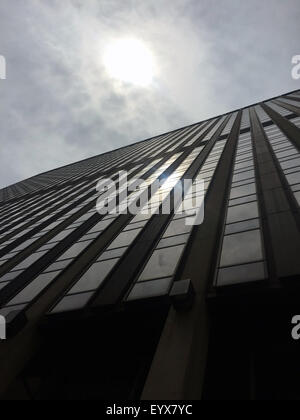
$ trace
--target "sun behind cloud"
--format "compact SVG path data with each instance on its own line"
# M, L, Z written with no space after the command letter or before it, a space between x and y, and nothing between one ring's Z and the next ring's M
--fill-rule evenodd
M150 85L154 77L155 69L154 57L150 49L140 40L132 38L120 39L110 44L107 48L104 54L104 65L109 76L122 82L145 87Z

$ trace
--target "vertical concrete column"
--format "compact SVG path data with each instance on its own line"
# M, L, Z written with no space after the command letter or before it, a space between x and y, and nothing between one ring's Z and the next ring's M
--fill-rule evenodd
M168 399L172 400L185 399L201 399L206 368L209 337L209 317L206 305L206 292L220 232L220 221L225 217L225 208L224 203L227 196L235 151L239 134L242 113L239 112L234 124L218 167L214 176L212 187L208 192L205 204L205 219L203 225L194 228L191 245L186 254L180 278L192 280L195 291L195 300L191 309L185 312L177 312L173 307L170 311L143 391L142 399Z

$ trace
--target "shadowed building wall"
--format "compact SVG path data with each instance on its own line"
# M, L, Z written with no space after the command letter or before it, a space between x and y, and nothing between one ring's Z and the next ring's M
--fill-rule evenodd
M228 399L289 399L299 395L297 362L298 344L291 339L291 318L298 313L300 262L300 90L289 94L201 122L31 178L0 190L0 314L6 317L8 340L0 342L0 393L3 399ZM96 211L97 181L107 178L118 181L119 171L126 171L129 179L143 178L149 187L157 180L161 180L163 198L172 197L174 184L183 179L192 179L195 185L200 178L205 180L205 216L202 224L193 226L186 223L189 214L177 215L171 205L171 214L115 214L101 215ZM153 199L158 206L163 204L157 192Z

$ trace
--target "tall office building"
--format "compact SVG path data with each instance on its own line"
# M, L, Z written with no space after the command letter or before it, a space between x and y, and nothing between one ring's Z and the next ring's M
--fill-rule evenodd
M25 180L0 191L0 313L7 321L7 339L0 342L0 394L4 399L299 399L299 344L292 337L292 318L300 313L300 90L289 94L186 127ZM175 184L182 179L191 179L195 185L202 178L205 182L205 217L201 226L186 223L192 213L176 214L171 201L171 211L166 214L98 214L95 203L101 193L95 189L98 181L108 178L118 180L120 171L127 173L129 181L141 177L149 187L157 178L161 181L159 189L153 192L152 205L159 206L172 195ZM130 192L129 199L142 193L138 190Z

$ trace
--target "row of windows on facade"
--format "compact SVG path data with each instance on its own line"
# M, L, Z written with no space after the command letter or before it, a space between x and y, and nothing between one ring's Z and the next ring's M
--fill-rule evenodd
M11 278L15 278L20 275L20 269L22 271L32 264L35 261L40 258L40 251L38 253L31 255L17 267L14 268L14 271L8 273L0 279L3 281L11 280ZM69 235L73 229L71 224L65 232L61 232L58 236L53 238L43 246L48 250L55 246L63 237ZM77 221L72 224L76 224L75 228L79 227L83 223L92 216L95 212L95 206L93 202L92 207L93 209L90 214L88 213L80 217ZM176 159L179 155L175 155L155 173L159 175L171 165ZM159 159L150 164L137 175L141 176L158 163ZM69 213L73 213L79 209L71 209ZM36 240L36 237L33 237L30 241ZM60 223L62 220L59 220L55 223ZM94 234L91 231L90 234ZM46 251L42 251L43 253Z
M158 141L158 145L144 153L144 149L149 149L148 144L143 149L138 151L139 157L138 159L134 160L135 154L133 155L131 151L128 153L130 155L129 160L132 162L136 161L141 160L140 156L142 153L142 159L150 155L151 158L156 156L166 150L168 152L173 151L175 148L180 147L181 144L186 143L184 146L192 146L199 138L205 130L203 129L199 130L199 128L203 126L201 124L194 127L181 130L177 133L172 133L156 139L156 144ZM128 163L123 156L121 161L122 165L119 169ZM116 165L115 161L110 162L110 167ZM7 210L8 213L11 210L10 207ZM79 177L82 177L82 172L81 171ZM214 119L212 123L216 122ZM6 209L4 207L2 211ZM57 194L61 193L61 189L59 193ZM211 126L212 124L208 124ZM44 197L45 199L48 197ZM15 205L18 206L18 204Z
M232 189L228 207L225 232L218 276L218 285L233 284L240 282L258 281L267 278L267 269L264 255L264 251L254 174L254 166L251 140L241 136L237 153L232 182ZM150 260L148 269L147 266L128 296L128 300L143 298L165 293L170 289L173 277L164 277L153 280L153 274L158 266L157 277L164 275L171 276L176 270L176 265L183 250L188 237L187 233L182 233L182 238L179 234L177 241L171 243L168 250L160 250L160 243ZM58 311L86 303L85 297L89 295L74 296L70 292L52 311ZM166 264L167 269L164 273L159 263L164 260L169 262L171 257L174 265Z
M42 181L45 177L50 179L46 183L47 186L55 184L56 185L60 182L75 180L83 176L91 175L100 171L104 171L109 169L113 166L121 165L134 161L135 156L140 156L135 160L141 160L141 156L144 156L144 152L147 151L149 155L153 149L154 154L158 154L162 150L162 143L166 143L163 148L165 149L175 143L176 148L176 141L183 136L185 132L196 131L203 124L201 123L195 127L177 130L177 131L131 146L129 146L117 152L113 152L103 158L94 158L87 161L54 171L48 174L50 175L45 174L35 177L38 181L29 180L24 183L32 183L37 183L39 189L39 186L44 185ZM55 176L59 178L63 177L61 181L55 180ZM107 165L103 165L103 159L106 164ZM117 155L116 159L113 155ZM70 174L68 177L68 171ZM61 177L59 175L61 172Z
M200 153L202 148L198 148L198 150L196 149L193 153L192 151L192 156L189 156L181 165L176 172L177 176L176 174L177 177L184 174L184 173L188 167L194 160L195 157ZM168 165L171 165L173 162L178 156L179 155L175 155L168 163ZM170 184L170 180L169 178L168 183L170 189L172 186L172 184ZM159 170L165 170L165 167L164 167ZM174 182L176 182L176 176L174 179ZM128 233L127 232L126 237L128 237ZM221 145L216 146L219 148ZM88 246L89 244L90 243L85 244ZM131 230L131 236L133 233L132 232ZM141 226L138 228L141 229ZM138 229L138 231L136 233L140 231ZM17 301L13 301L14 303ZM194 153L195 156L193 156ZM122 247L120 248L125 248L123 247Z
M12 239L11 239L6 242L7 243L2 244L2 248L14 240ZM32 218L28 217L27 216L26 221L27 223L32 221ZM19 229L22 225L22 222L19 226L17 226ZM5 234L6 235L10 232L8 231L6 231ZM76 198L78 199L79 197L77 196ZM8 221L6 220L5 222L7 223ZM54 204L58 204L60 203L56 203ZM70 193L70 191L67 192ZM15 217L15 216L16 215L12 216ZM16 222L15 219L14 222ZM69 198L68 194L67 195ZM70 205L70 200L69 203ZM14 226L15 227L16 229L16 226Z
M14 248L14 251L10 253L5 256L2 265L8 260L12 258L16 254L31 245L41 237L50 231L55 228L59 228L59 226L65 224L67 219L74 216L78 212L82 211L82 208L88 206L87 212L92 209L93 215L95 212L95 200L98 194L95 190L94 184L91 190L95 192L91 195L93 196L87 195L86 199L82 202L76 206L68 205L68 209L64 214L62 218L60 217L53 222L37 233L33 235L20 245L16 248ZM78 218L72 225L78 226L86 220L86 214ZM159 160L157 160L148 165L143 170L147 172L149 170L159 162ZM53 212L44 217L44 222L54 217L55 213ZM62 207L59 205L56 210L56 214L60 214ZM30 232L35 226L31 224L27 231ZM40 225L41 219L38 219L38 222L36 222L36 226ZM51 238L49 242L57 242ZM25 234L24 233L23 229L20 234L21 235ZM142 176L143 171L137 175ZM131 170L133 172L135 168ZM70 204L70 201L67 202Z
M54 192L52 198L54 206L61 205L61 209L65 204L66 206L70 203L70 195L73 191L76 200L76 192L79 199L78 195L80 184L75 187L67 187L64 189L68 191L61 190L58 192ZM189 133L188 135L184 135L181 142L189 141L185 146L189 146L196 142L206 129L206 127L199 132L199 127L195 127L197 128L188 129ZM39 206L34 207L35 214L39 208L42 208L43 203L47 209L50 204L48 195L52 193L44 195L42 202L39 197L35 200L29 202L30 205L34 205L35 201L39 200ZM0 224L2 219L7 227L11 219L14 223L14 230L21 227L22 224L16 226L15 224L18 219L16 219L17 211L12 213L10 218L5 220L5 214L0 220ZM31 222L32 224L32 221L36 215L31 216L27 213L30 208L22 206L23 212L23 216L24 220L23 224ZM235 115L234 114L229 122L229 126L232 126L234 119ZM7 235L12 232L8 229L5 230L5 235ZM55 201L56 196L60 195L60 201ZM9 243L13 241L11 240L1 246L7 246L8 242ZM175 146L178 147L178 143L175 139ZM173 147L167 151L170 152L175 148ZM64 197L66 199L65 203L62 203ZM222 120L216 125L218 126L221 124ZM168 149L168 144L163 147ZM224 129L228 129L228 123L226 128ZM91 183L87 183L88 187ZM195 136L195 132L198 134ZM211 125L215 122L214 120ZM84 185L83 189L86 187ZM22 217L20 215L19 219ZM154 155L151 156L154 157Z
M234 176L238 176L237 180L233 181L233 183L236 182L243 182L244 180L245 179L240 179L242 175L242 177L251 175L251 169L247 168L246 167L244 171L236 172L238 173ZM255 235L254 233L251 234L254 242L259 243L259 238L257 235L257 231ZM234 185L237 187L239 187L238 183ZM243 172L246 174L241 175L239 174ZM245 158L247 154L247 153L244 152ZM242 162L240 163L243 165L246 163ZM240 240L242 239L242 236L239 236ZM256 229L253 228L253 233ZM260 264L260 271L262 266ZM228 222L228 225L232 224ZM254 207L255 206L252 206L252 210ZM248 240L250 237L251 236L248 236ZM229 235L224 235L227 236L231 236ZM246 179L250 179L252 178L248 178ZM247 195L251 195L253 194L249 194ZM247 147L246 145L245 149ZM243 186L242 183L241 186ZM248 219L251 220L253 219ZM232 222L235 223L237 222ZM244 269L246 268L245 266ZM236 238L238 238L237 236ZM228 234L228 231L227 232ZM244 237L245 239L245 236Z
M267 276L267 269L264 255L264 251L258 205L257 201L255 180L251 177L254 175L254 168L253 155L249 156L245 151L247 148L245 141L240 138L234 170L231 193L229 201L223 241L223 248L221 253L217 281L217 285L222 286L244 282L264 280ZM271 146L298 204L300 206L300 157L299 152L296 148L277 126L273 125L265 129L266 134ZM291 121L298 127L300 126L300 118L296 118ZM246 183L241 187L236 187L238 181ZM251 147L249 141L247 146Z
M222 246L220 254L219 265L217 276L217 286L224 286L241 282L258 281L266 278L266 265L264 261L264 257L260 217L258 203L252 140L250 134L240 135L237 149L234 166L230 193L227 205L227 214L224 229L224 233Z

